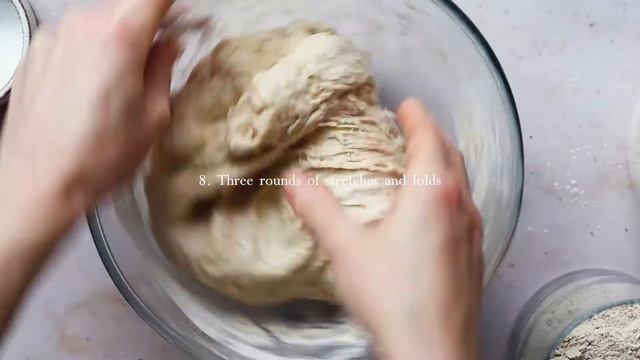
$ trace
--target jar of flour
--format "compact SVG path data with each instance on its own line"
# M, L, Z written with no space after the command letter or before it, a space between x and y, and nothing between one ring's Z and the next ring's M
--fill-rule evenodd
M611 270L589 269L567 274L552 281L543 287L530 299L521 312L515 324L509 344L510 358L521 360L580 360L603 359L640 359L640 280L627 274Z

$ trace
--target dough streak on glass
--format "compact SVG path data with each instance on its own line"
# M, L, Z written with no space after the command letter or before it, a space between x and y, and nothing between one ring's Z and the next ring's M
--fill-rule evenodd
M334 288L328 261L285 200L282 188L265 186L221 186L217 175L228 175L232 178L280 178L285 170L295 168L310 171L327 184L350 216L362 223L370 223L382 218L390 207L395 187L385 185L386 180L399 179L404 172L404 141L395 123L394 115L379 105L376 84L361 54L350 40L321 25L300 23L288 27L222 40L213 51L196 66L184 88L174 97L172 128L154 149L150 174L145 181L154 235L168 258L186 273L219 292L247 304L266 305L304 298L335 302ZM211 186L199 186L199 179L204 174Z

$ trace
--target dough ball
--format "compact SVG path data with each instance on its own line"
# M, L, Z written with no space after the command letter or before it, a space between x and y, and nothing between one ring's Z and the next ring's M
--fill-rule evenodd
M195 67L186 85L173 99L173 121L169 133L154 147L151 171L145 182L154 234L166 255L177 267L218 292L247 304L270 305L297 299L336 301L329 262L293 212L279 186L229 186L220 183L219 175L228 175L230 179L253 178L256 184L262 179L279 179L287 169L295 168L310 171L329 186L350 217L364 224L382 219L391 204L394 191L385 181L400 178L404 172L404 141L395 123L394 115L380 106L375 82L361 54L349 40L330 28L313 24L298 24L293 26L222 40L214 50ZM207 185L201 186L201 179L206 179Z

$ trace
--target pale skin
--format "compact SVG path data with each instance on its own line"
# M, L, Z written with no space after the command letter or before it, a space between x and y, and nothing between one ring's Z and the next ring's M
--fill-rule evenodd
M429 111L416 99L408 99L398 109L398 120L407 141L407 185L399 190L390 214L380 223L367 227L358 225L349 219L327 188L306 185L287 187L287 195L294 209L331 259L339 294L346 308L370 330L387 359L475 359L477 354L477 326L482 288L483 259L482 254L482 224L477 208L472 202L462 156L449 139L438 127ZM442 179L442 186L414 185L412 178L437 173Z
M153 144L170 123L170 95L171 69L180 49L172 40L158 36L172 0L117 0L98 6L70 12L57 27L44 27L38 32L27 57L16 76L0 143L0 318L0 336L8 329L13 315L41 266L75 221L94 203L130 178ZM462 158L449 139L438 127L429 111L417 100L408 99L398 109L399 123L407 140L408 176L437 173L443 180L442 187L408 186L400 188L389 216L375 226L364 227L349 220L326 187L287 187L287 195L294 209L331 259L340 298L346 309L370 331L383 357L389 359L474 359L477 355L477 326L481 295L482 259L481 245L482 227L479 214L471 199Z

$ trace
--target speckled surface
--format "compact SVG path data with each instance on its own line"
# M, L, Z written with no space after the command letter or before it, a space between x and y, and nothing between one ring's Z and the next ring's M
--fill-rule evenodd
M640 92L640 2L617 0L518 0L458 0L458 4L483 32L501 61L513 88L521 115L526 157L526 176L523 210L518 230L504 263L486 292L482 328L484 360L509 359L506 348L513 321L525 301L544 283L566 272L588 267L612 268L640 276L640 227L636 224L640 211L626 165L627 143L631 116ZM0 355L2 359L89 359L146 360L181 359L182 355L157 335L128 307L111 282L96 253L86 225L80 222L36 285ZM69 4L92 2L80 0L32 0L39 17L46 21L60 16Z

